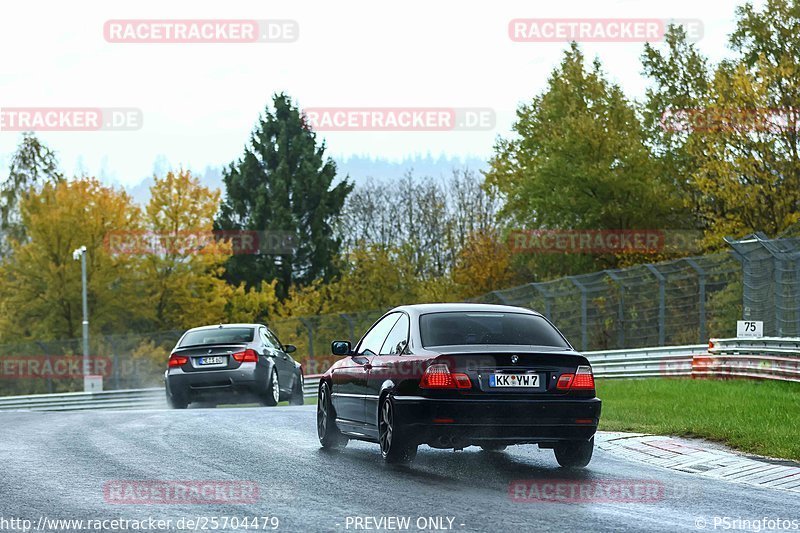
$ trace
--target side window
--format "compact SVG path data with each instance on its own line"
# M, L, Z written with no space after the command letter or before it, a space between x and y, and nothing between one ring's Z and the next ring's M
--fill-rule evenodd
M263 331L266 338L266 342L271 345L278 349L282 349L282 345L278 339L272 331L268 329L264 329Z
M409 330L409 317L403 313L388 335L381 349L380 354L383 355L397 355L403 353L407 345Z
M278 347L275 343L271 342L271 338L270 340L267 330L264 328L260 328L259 330L262 342L263 342L266 348L278 348Z
M372 355L378 355L386 337L399 318L401 313L392 313L381 320L369 331L359 344L358 353L362 353Z

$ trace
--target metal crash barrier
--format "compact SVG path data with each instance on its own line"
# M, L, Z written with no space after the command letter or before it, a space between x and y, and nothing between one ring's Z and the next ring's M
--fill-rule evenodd
M800 338L765 337L756 339L712 339L709 344L586 352L584 354L591 363L595 376L602 379L639 378L748 378L800 382ZM149 409L166 407L164 389L156 388L108 391L86 393L82 392L23 396L0 397L0 410L72 411L106 409ZM305 376L304 397L316 398L320 374Z

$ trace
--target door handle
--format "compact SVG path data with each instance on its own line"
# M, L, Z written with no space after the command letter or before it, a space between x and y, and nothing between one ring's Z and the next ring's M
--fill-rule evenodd
M373 367L370 363L366 363L363 367L365 370L369 370L373 368Z

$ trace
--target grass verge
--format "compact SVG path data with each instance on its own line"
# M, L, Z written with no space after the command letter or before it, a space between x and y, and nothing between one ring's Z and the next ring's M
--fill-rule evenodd
M703 438L722 443L744 452L773 457L800 460L800 384L787 382L744 380L643 379L639 380L597 380L598 396L604 401L599 429L607 431L627 431Z

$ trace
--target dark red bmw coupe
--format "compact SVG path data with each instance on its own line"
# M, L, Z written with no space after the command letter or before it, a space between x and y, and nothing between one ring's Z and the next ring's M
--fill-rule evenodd
M317 422L319 439L324 448L344 447L350 438L379 443L383 457L390 462L409 462L415 458L418 446L425 443L433 448L460 449L474 444L488 451L499 451L516 444L533 444L554 450L558 464L567 467L585 467L590 461L602 403L596 396L592 370L586 358L574 350L556 327L540 314L525 308L479 304L427 304L397 307L383 316L372 326L353 349L349 341L333 341L332 352L342 357L321 377L318 395Z

